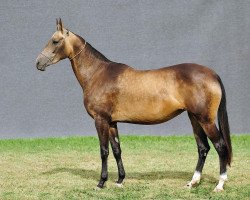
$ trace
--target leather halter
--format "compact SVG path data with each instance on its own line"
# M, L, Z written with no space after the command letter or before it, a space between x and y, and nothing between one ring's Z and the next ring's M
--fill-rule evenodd
M85 43L82 49L75 55L71 58L69 58L70 62L72 60L82 52L86 46L86 41L85 39Z

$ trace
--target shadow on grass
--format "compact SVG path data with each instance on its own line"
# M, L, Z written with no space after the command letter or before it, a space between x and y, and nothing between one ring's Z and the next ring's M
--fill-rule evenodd
M192 178L193 174L193 172L178 171L153 171L149 172L127 172L126 177L126 179L147 180L153 180L172 179L180 179L188 181L188 180ZM70 173L74 175L79 176L82 178L87 179L98 180L100 176L100 172L92 170L81 169L75 168L55 168L55 169L45 172L41 173L44 175L50 175L60 173ZM203 174L202 177L203 179L207 179L208 182L210 182L214 183L218 180L213 177L209 175ZM118 173L113 172L109 172L109 177L113 179L117 177Z

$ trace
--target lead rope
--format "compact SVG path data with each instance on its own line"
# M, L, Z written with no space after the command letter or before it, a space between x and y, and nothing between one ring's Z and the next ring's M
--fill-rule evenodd
M70 61L80 54L84 49L86 45L86 41L85 39L85 43L82 49L75 55L71 58L69 58Z

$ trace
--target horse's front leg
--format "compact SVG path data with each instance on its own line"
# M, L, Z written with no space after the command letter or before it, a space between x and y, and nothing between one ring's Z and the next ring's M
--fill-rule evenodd
M119 140L118 131L116 123L110 126L109 138L112 148L114 157L115 157L117 163L118 171L118 178L117 185L118 187L122 187L122 183L125 177L125 171L124 169L122 160L121 155L120 141Z
M107 161L109 153L109 125L108 120L102 117L96 117L95 120L95 124L98 134L100 145L100 152L102 163L102 167L100 180L97 186L97 187L102 188L104 187L104 185L108 178L107 163Z

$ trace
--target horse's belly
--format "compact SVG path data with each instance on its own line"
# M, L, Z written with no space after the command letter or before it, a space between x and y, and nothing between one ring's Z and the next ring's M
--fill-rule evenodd
M152 124L161 123L171 119L183 111L181 109L180 107L176 102L172 101L138 101L136 102L128 102L126 103L122 106L116 109L112 114L112 120L114 121L127 122L135 123L148 124Z

